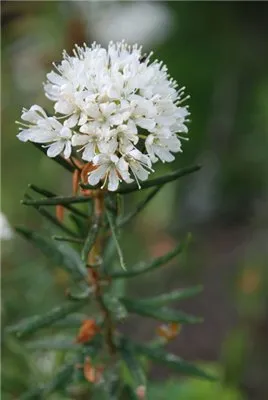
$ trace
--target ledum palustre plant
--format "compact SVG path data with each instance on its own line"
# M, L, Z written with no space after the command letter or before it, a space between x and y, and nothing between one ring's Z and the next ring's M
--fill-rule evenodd
M34 184L29 185L29 190L22 203L35 209L50 222L55 231L51 238L19 226L17 231L45 254L52 264L62 267L71 276L73 283L66 291L66 302L41 315L30 317L6 329L22 341L30 352L39 349L46 351L59 350L65 353L63 365L50 382L42 383L22 395L21 399L45 399L55 392L74 399L146 399L146 360L164 364L183 374L210 379L209 375L199 368L164 350L164 346L178 334L182 324L199 323L201 319L169 307L170 303L193 296L200 292L200 287L192 287L145 298L132 298L121 289L134 277L152 274L183 251L187 240L183 240L170 252L161 257L132 266L126 265L120 243L119 234L136 215L142 211L165 185L199 169L197 165L180 169L160 177L148 179L158 161L169 162L175 160L174 153L180 153L182 140L187 138L188 107L184 105L186 98L184 88L178 89L177 83L169 77L166 66L157 60L150 62L152 54L144 55L141 47L120 43L110 43L107 50L98 45L76 47L71 57L64 51L62 62L54 65L54 70L47 75L47 81L44 86L45 94L54 104L55 115L49 116L40 106L34 105L29 110L23 109L18 138L24 142L29 141L70 172L73 189L72 195L66 197L53 193ZM140 343L122 333L119 326L131 313L158 320L159 324L156 337L146 343ZM122 213L122 203L127 194L148 189L149 193L127 216ZM43 197L34 199L29 191Z

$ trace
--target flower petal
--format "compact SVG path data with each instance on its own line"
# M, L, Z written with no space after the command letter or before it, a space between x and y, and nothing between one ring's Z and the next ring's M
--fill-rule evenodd
M64 158L68 159L69 158L70 158L72 150L71 143L71 141L67 141L65 145L64 153L62 154L64 154Z
M100 166L89 174L88 179L88 183L93 186L97 185L100 181L105 175L107 172L108 166L105 164Z
M47 151L47 156L52 158L57 156L58 155L63 151L65 143L64 141L58 141L53 143L49 146L49 147Z
M113 191L117 190L119 183L119 178L115 168L112 168L110 171L109 176L108 189L109 191Z
M88 161L92 161L95 155L95 148L96 146L94 142L91 142L87 144L83 152L82 157L84 160Z

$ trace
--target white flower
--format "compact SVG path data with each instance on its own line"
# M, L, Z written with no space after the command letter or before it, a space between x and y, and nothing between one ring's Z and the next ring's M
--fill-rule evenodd
M151 171L153 171L151 167L151 162L150 158L135 148L133 148L133 149L129 151L125 159L129 165L130 170L131 170L136 181L139 187L139 180L144 181L148 179L148 176Z
M28 110L24 109L22 115L22 119L30 123L26 129L21 129L20 133L16 136L23 142L30 141L38 143L50 143L46 146L48 149L46 154L50 157L54 157L58 155L63 152L65 158L69 158L71 154L71 140L72 134L71 130L67 127L63 125L54 117L48 117L45 112L41 107L34 105Z
M97 166L97 168L89 174L89 178L88 180L89 184L93 185L97 185L100 181L100 180L104 179L103 188L105 185L108 178L108 190L113 191L117 190L119 183L123 180L128 183L134 182L130 177L128 170L128 163L121 156L120 160L116 155L112 154L113 155L105 154L101 154L94 157L93 161L93 165Z
M117 43L110 43L107 50L95 44L90 47L76 48L72 57L63 51L63 61L55 67L56 71L50 72L47 76L48 80L44 87L46 95L54 104L55 116L48 117L41 107L35 106L23 111L22 119L30 124L20 130L18 138L23 141L31 141L44 144L48 147L47 155L52 158L62 153L68 159L74 147L84 160L93 163L97 168L89 174L89 183L94 186L104 179L104 186L108 181L108 190L116 190L120 181L131 182L130 174L137 182L147 179L152 170L151 163L156 161L171 162L175 158L173 154L181 151L181 141L188 132L186 124L189 113L187 106L182 105L185 100L184 87L177 91L177 84L169 77L166 66L157 61L150 62L151 55L143 56L141 47L127 45L124 41Z
M151 134L146 138L145 143L146 149L152 161L152 162L156 162L159 158L162 162L172 162L175 158L171 152L181 152L181 143L179 139L174 135L167 137L162 137L159 135L155 135Z

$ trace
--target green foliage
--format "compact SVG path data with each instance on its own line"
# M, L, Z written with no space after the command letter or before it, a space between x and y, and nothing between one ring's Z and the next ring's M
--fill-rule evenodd
M179 170L165 176L143 183L141 188L157 187L123 219L120 214L121 208L120 195L106 194L102 210L95 214L91 210L86 219L84 213L75 208L72 204L96 202L97 191L94 197L80 196L58 196L34 185L29 186L36 193L44 195L44 199L34 200L27 194L22 202L33 207L57 229L64 231L68 236L52 235L52 239L21 227L16 228L17 232L39 249L50 261L54 266L61 267L70 274L77 286L75 292L69 289L66 294L69 301L42 315L33 316L7 328L5 333L9 336L15 334L18 339L28 338L24 345L28 351L48 351L63 352L66 356L63 364L50 382L43 383L24 394L21 399L42 399L53 393L65 395L79 391L92 394L93 398L106 400L117 399L138 399L138 390L146 390L146 371L142 359L164 364L183 374L208 379L214 379L207 373L177 356L164 351L163 344L156 346L152 343L144 344L136 343L116 332L116 323L125 320L130 312L140 316L153 318L161 322L187 324L200 323L202 319L186 314L179 310L166 307L169 303L182 300L196 295L202 290L200 286L177 290L152 297L133 299L124 296L118 284L128 279L154 271L184 252L190 236L183 240L170 252L149 262L143 262L131 268L126 267L118 237L120 228L141 212L165 184L199 169L199 167L192 167ZM75 225L76 231L72 230L47 211L45 206L65 206L71 212L70 216ZM64 324L79 328L79 336L75 337L59 334ZM51 326L57 329L53 336L30 339L32 334L37 336L40 330ZM128 379L119 366L110 368L109 355L115 354L128 372ZM116 249L122 271L114 270L111 263ZM118 193L124 194L137 190L135 185L119 188ZM75 314L79 308L85 308L89 303L93 305L88 314ZM94 265L87 265L90 254L99 261ZM103 256L99 249L100 243L107 245ZM92 320L97 328L92 335ZM99 364L104 366L103 372L99 372ZM95 380L100 380L99 385L94 385ZM109 234L110 240L104 238ZM95 210L96 205L90 209Z
M114 279L122 279L136 277L136 276L150 272L158 268L163 266L166 263L170 261L176 256L184 251L185 248L189 241L190 235L189 235L185 242L182 242L171 251L165 255L157 258L150 262L151 263L146 263L144 262L140 263L129 270L125 272L114 272L110 274L110 277Z
M163 364L182 374L207 379L212 381L216 380L215 376L211 374L206 372L201 368L185 361L181 358L173 354L167 353L165 350L144 345L140 344L135 344L135 348L136 352L140 354L145 356L154 362Z
M165 293L158 296L143 299L139 299L135 301L143 306L148 306L159 307L164 305L167 303L175 301L183 300L189 298L198 294L203 290L203 287L199 285L199 286L189 288L185 289L181 289L175 290L169 293Z
M48 198L58 197L55 193L39 187L33 184L29 184L28 187L34 191L34 192L42 195ZM79 216L87 219L88 217L88 215L75 207L71 205L65 204L65 208L71 211L75 214Z
M6 330L7 333L14 333L19 338L27 336L35 332L39 329L46 327L56 322L85 305L85 300L84 302L69 302L60 306L54 308L48 312L43 315L39 315L28 318L22 321L15 325L8 327Z
M119 243L118 236L117 228L113 213L108 209L106 211L108 221L111 231L112 236L115 244L119 259L121 268L124 270L126 270L125 264L122 251Z
M56 266L61 266L68 272L72 275L75 280L81 280L87 276L87 272L79 255L74 249L65 243L57 242L49 238L41 236L37 233L21 227L17 227L16 230L34 245L42 251L44 255L48 257L53 263Z
M142 302L126 298L122 298L121 301L128 311L139 315L149 317L166 322L175 322L183 324L192 324L202 322L203 320L197 317L191 316L184 313L180 311L173 310L166 307L162 307L147 305L142 304Z
M93 220L92 221L91 226L88 232L84 245L82 249L81 254L82 261L86 264L88 255L94 245L95 242L97 237L100 226L101 221L99 216L95 216Z

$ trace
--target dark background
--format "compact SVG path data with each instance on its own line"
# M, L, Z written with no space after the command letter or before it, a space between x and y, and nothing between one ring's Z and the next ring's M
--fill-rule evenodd
M65 194L71 194L70 176L31 145L19 142L15 136L18 130L15 121L20 119L21 108L39 104L48 109L52 108L42 91L45 74L51 70L51 62L61 59L62 48L70 51L75 43L96 41L106 45L110 39L144 43L145 50L153 49L157 58L165 60L171 74L181 85L185 85L191 97L189 103L191 112L190 139L184 146L184 153L176 158L175 162L158 168L159 175L188 164L199 163L203 166L201 171L176 183L167 185L153 202L125 232L121 239L126 259L131 264L145 257L157 256L166 252L189 231L194 235L186 257L147 278L135 280L128 289L133 295L155 294L178 287L202 283L205 291L195 299L183 303L183 309L206 319L202 325L185 327L168 348L188 360L198 361L221 374L223 384L211 384L192 380L178 381L178 377L169 371L154 367L150 374L152 382L152 399L216 399L231 400L244 399L265 400L268 392L268 309L267 304L268 272L267 268L268 130L268 4L264 2L86 2L13 2L2 2L2 210L12 225L26 225L36 230L45 225L35 211L19 204L29 182ZM12 240L2 240L2 325L13 323L24 317L48 310L64 298L64 290L68 285L68 277L59 269L51 269L47 261L37 250L15 235ZM16 341L10 339L4 343L2 355L3 370L2 388L5 399L13 399L33 382L42 382L51 376L61 361L61 354L53 353L31 355ZM122 328L140 340L150 339L157 325L145 319L131 318ZM142 193L127 197L126 209L142 198Z

